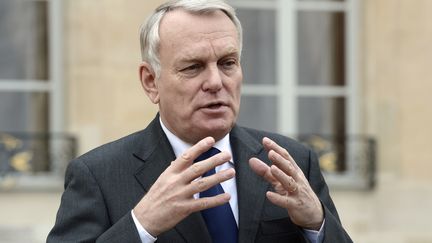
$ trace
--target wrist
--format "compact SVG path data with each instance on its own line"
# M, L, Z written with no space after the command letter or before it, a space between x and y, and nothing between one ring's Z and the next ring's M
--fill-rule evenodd
M310 226L302 227L307 230L319 231L321 228L323 224L324 220L322 220L318 223L309 225Z
M322 209L318 211L311 215L312 216L313 214L313 216L309 222L303 222L306 223L300 226L304 229L318 231L320 230L323 224L324 220L324 211L322 207L319 208Z
M154 223L148 222L148 218L146 217L144 217L142 216L147 214L140 212L140 208L139 210L136 206L132 211L139 223L145 230L148 234L155 238L161 233L162 233L155 225Z

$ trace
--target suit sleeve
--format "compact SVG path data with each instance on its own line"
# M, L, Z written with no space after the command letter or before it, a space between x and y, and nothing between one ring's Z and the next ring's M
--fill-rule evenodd
M331 243L335 242L342 243L348 243L352 242L349 236L342 226L336 209L334 204L330 196L328 187L325 182L320 170L318 160L315 154L311 151L309 152L310 158L310 163L309 172L307 176L310 184L313 190L314 190L321 202L324 210L325 223L324 228L324 243Z
M76 160L70 163L66 172L65 183L65 190L62 197L55 224L48 236L47 242L63 243L70 242L140 242L139 236L130 213L125 214L122 218L113 224L110 220L102 194L98 184L93 175L85 163L80 160Z

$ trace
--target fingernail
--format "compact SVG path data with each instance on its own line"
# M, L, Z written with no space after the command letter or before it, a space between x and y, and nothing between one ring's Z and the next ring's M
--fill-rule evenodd
M263 140L263 142L269 145L271 144L272 140L268 139L270 138L264 137Z
M226 173L227 176L231 178L232 177L235 175L235 171L232 167L231 169L228 169Z
M207 137L205 141L207 145L211 145L215 142L214 141L213 137Z
M229 161L230 157L230 156L229 154L225 152L222 152L214 156L218 156L218 160L222 160L224 162Z

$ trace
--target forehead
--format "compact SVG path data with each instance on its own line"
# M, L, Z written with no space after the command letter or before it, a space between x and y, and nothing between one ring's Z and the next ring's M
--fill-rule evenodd
M209 43L215 48L222 48L228 51L236 51L239 45L237 29L232 21L226 14L219 10L203 14L194 14L181 10L175 10L166 14L160 23L159 34L161 39L160 43L161 53L166 48L170 49L175 48L176 51L186 48L187 53L187 46L192 46L198 49Z

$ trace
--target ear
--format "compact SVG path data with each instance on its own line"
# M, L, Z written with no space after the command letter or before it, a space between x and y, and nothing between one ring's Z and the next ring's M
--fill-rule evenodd
M155 104L159 103L160 98L159 97L159 93L158 88L156 82L156 76L153 69L150 64L146 62L142 62L140 65L139 70L140 80L143 88L150 100Z

